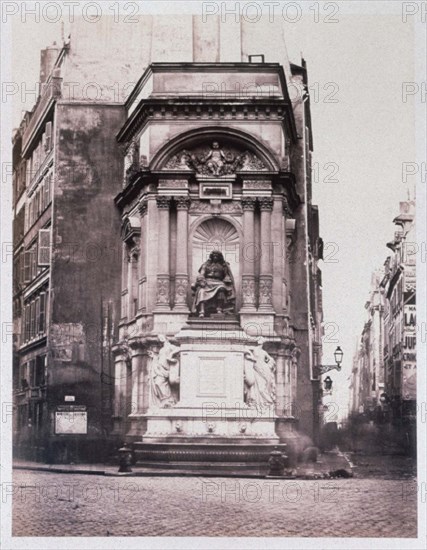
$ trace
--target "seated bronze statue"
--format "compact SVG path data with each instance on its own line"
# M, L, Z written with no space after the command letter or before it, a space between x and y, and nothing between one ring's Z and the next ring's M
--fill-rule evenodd
M208 260L200 267L196 281L191 287L194 293L192 312L200 317L210 316L213 313L219 314L234 313L235 291L235 287L233 277L229 265L224 259L222 253L218 251L213 251L210 255Z

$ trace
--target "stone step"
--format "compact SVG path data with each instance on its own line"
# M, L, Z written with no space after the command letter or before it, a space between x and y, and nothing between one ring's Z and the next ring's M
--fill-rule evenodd
M241 463L246 465L267 464L270 454L274 450L279 450L286 455L286 444L280 444L275 445L267 444L244 444L234 445L229 443L223 444L210 444L198 443L194 442L188 443L151 443L137 442L132 445L135 460L136 464L144 465L148 463L153 463L163 467L167 464L175 463L186 464L196 464L200 465L209 464L237 464Z
M210 471L213 469L216 471L233 471L241 469L246 471L250 470L255 472L268 471L268 464L263 462L264 463L257 464L242 462L226 463L228 462L207 462L203 463L199 462L168 462L167 464L155 462L143 462L136 464L143 468L172 470L181 470L186 469L194 471Z
M143 436L143 441L133 443L137 446L142 444L147 445L151 444L167 446L171 444L187 445L191 447L198 445L205 445L209 447L219 447L220 449L224 447L232 447L251 446L263 448L266 447L271 447L271 451L276 446L285 447L286 445L273 438L237 437L230 438L218 436L188 436L184 435L180 436L177 435L167 436L167 442L163 436Z

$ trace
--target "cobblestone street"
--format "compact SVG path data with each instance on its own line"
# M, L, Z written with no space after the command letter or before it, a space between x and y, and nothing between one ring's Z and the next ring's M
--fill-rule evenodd
M344 479L340 480L275 480L220 478L136 477L130 478L42 472L14 471L13 488L13 536L205 536L360 537L416 537L416 482L407 480Z

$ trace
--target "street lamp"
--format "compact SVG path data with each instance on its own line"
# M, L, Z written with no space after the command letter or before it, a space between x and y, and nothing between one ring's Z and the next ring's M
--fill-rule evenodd
M335 351L334 354L335 361L337 365L340 368L338 369L339 371L341 367L340 367L343 357L343 351L342 351L340 346L338 346Z
M343 358L343 352L340 346L338 346L335 351L334 353L335 363L337 364L331 365L317 365L316 367L317 375L320 376L332 370L335 370L340 371L341 369L341 365Z
M331 392L333 383L332 379L328 376L324 379L324 389L329 392Z

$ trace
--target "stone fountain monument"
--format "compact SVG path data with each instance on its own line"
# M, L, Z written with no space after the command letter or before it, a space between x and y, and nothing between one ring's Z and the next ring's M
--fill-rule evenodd
M310 424L313 412L311 339L308 260L307 208L302 208L306 182L294 109L301 115L302 104L291 106L283 67L277 64L221 63L153 64L146 70L126 103L127 119L117 137L126 159L123 190L115 199L122 218L123 260L122 310L119 325L119 340L115 347L115 434L131 445L138 466L195 471L249 470L267 469L269 454L274 449L286 451L298 420ZM242 82L267 81L272 91L270 96L229 98L223 102L213 95L197 96L207 79L230 79L237 74Z

